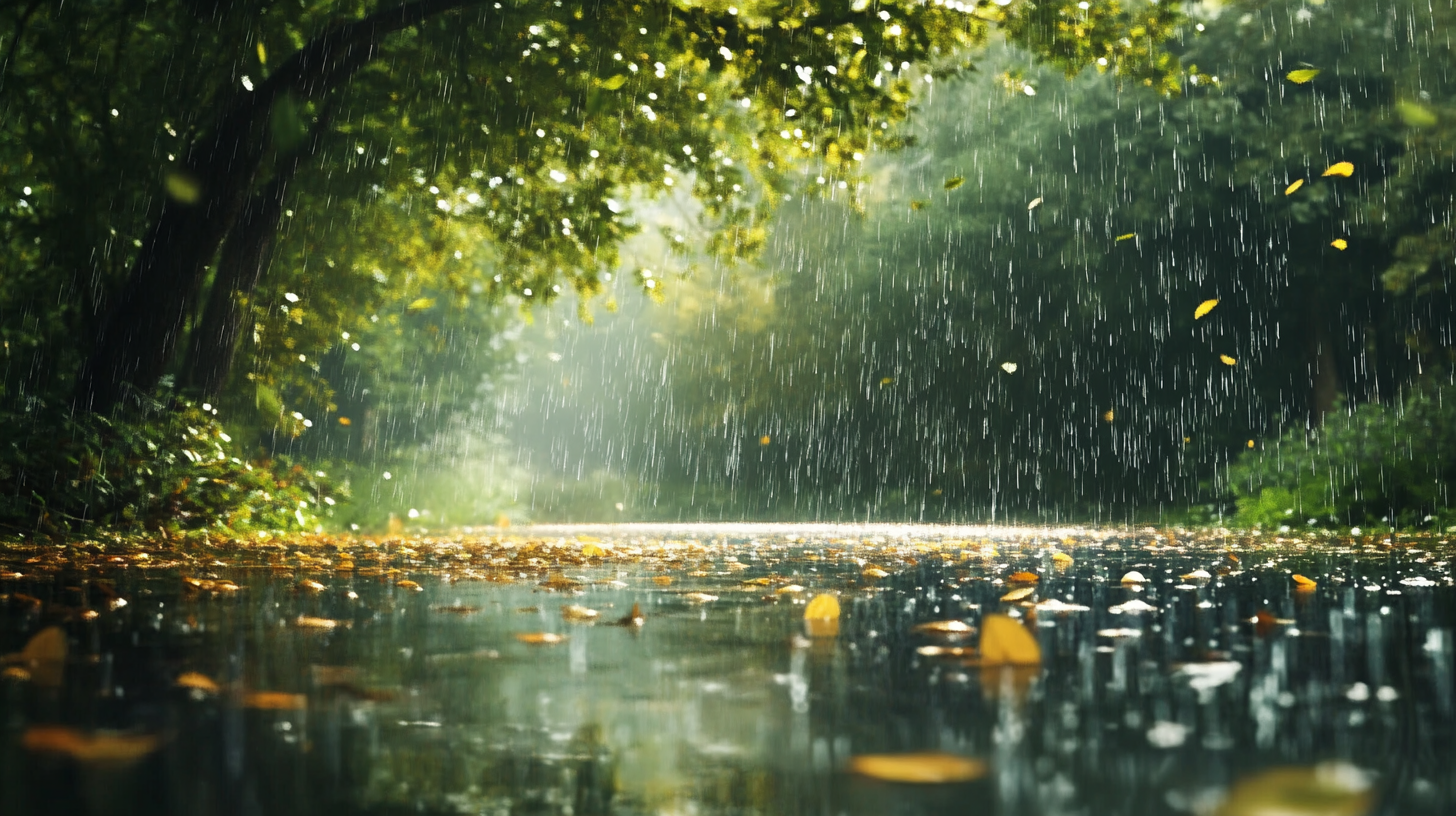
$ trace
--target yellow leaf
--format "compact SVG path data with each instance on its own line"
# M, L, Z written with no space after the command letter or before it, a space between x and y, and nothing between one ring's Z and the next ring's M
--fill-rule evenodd
M338 424L346 427L351 426L352 420L348 417L344 416L340 416L337 420Z
M627 76L619 74L600 81L600 86L608 90L616 90L622 87L627 82Z
M1223 803L1214 812L1215 816L1263 816L1276 813L1282 816L1362 816L1370 812L1374 803L1369 776L1354 766L1332 761L1309 768L1291 767L1274 768L1237 782Z
M1200 319L1212 311L1219 303L1220 299L1210 299L1204 301L1197 306L1194 313L1195 319Z
M583 546L581 551L583 556L588 557L601 557L605 555L607 551L599 545L594 543L588 543Z
M830 619L837 620L841 613L840 604L835 596L826 593L817 595L809 602L803 615L806 620L817 619L826 620Z
M702 592L691 592L683 596L685 600L694 603L709 603L718 600L718 596Z
M202 186L199 180L186 172L176 171L167 174L164 180L164 184L167 194L173 199L183 204L195 204L200 200L202 193Z
M1323 172L1321 176L1335 176L1348 177L1352 175L1355 166L1350 162L1346 161L1342 161L1332 165Z
M671 584L673 580L671 576L662 575L652 577L653 583L660 586L667 586Z
M1000 601L1009 603L1019 601L1031 596L1036 591L1034 587L1023 587L1011 591L1000 597Z
M1128 233L1117 236L1115 242L1120 242L1132 239L1136 237L1136 233Z
M517 633L515 636L518 641L530 645L557 645L567 640L566 636L553 633L541 632L539 633Z
M295 625L300 628L306 629L327 630L335 629L340 623L336 620L318 617L300 615L295 621Z
M198 672L185 672L176 678L175 682L176 686L208 694L216 694L219 690L217 683L205 675Z
M1307 591L1315 589L1318 586L1316 581L1300 574L1293 574L1292 578L1296 586L1296 590Z
M246 708L265 710L301 710L307 708L307 699L304 695L282 692L261 691L248 693L244 698L243 703Z
M983 761L941 752L863 755L851 757L849 768L852 773L882 781L915 784L937 784L967 782L985 776L988 771L987 764Z
M42 630L30 639L20 654L23 661L65 661L68 651L68 644L64 630L57 626L51 626Z
M1052 554L1052 558L1053 562L1059 565L1066 565L1070 564L1074 561L1073 557L1066 553L1058 551Z
M1112 410L1107 410L1103 415L1104 422L1111 423L1115 420L1115 412Z
M593 622L600 616L598 611L581 605L571 604L562 607L561 613L564 620L572 622Z
M88 734L70 728L57 726L33 726L25 732L21 740L24 747L33 752L62 754L83 763L114 765L128 765L140 760L157 749L162 741L156 735L137 735L98 733Z
M1024 571L1020 571L1011 574L1007 579L1011 583L1035 583L1039 581L1039 575L1031 572Z
M1220 361L1227 365L1232 366L1236 365L1237 361L1235 358L1225 354L1220 354L1219 357Z
M1041 664L1041 651L1038 642L1022 624L1007 615L991 614L983 618L980 645L983 666L1035 666Z
M1018 368L1018 364L1013 362L1005 362L1001 364L1001 368L1008 373L1015 373Z
M956 176L946 180L944 183L944 189L948 191L956 189L964 184L965 178L961 176Z
M1305 84L1313 80L1321 73L1320 69L1309 68L1292 70L1286 74L1286 78L1290 81L1296 84Z
M883 377L880 381L880 385L883 387L892 384L894 380L893 377Z
M1246 448L1253 449L1255 446L1255 442L1253 439L1249 439L1246 444Z
M761 446L766 446L771 444L771 437L768 435L764 435L760 437L759 442Z
M421 297L411 302L406 308L406 312L417 312L426 310L432 308L435 304L435 299L427 297Z
M1330 245L1338 250L1342 251L1346 250L1348 246L1348 242L1342 238L1338 238L1331 242Z
M881 578L886 577L891 573L876 566L870 565L863 570L862 575L869 578Z
M260 39L256 44L256 50L259 61L262 65L267 63L267 53L263 42Z
M1297 179L1286 188L1284 192L1285 196L1291 195L1302 187L1304 183L1304 179Z
M975 631L973 627L960 620L947 620L945 621L935 621L919 624L913 627L912 631L929 634L952 635L963 635Z
M1397 111L1403 121L1407 126L1420 128L1433 126L1439 122L1437 115L1431 110L1425 106L1409 100L1401 100L1396 103Z

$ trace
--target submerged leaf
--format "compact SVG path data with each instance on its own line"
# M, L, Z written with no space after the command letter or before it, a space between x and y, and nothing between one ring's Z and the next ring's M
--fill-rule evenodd
M1206 300L1199 304L1194 311L1195 320L1200 319L1209 313L1219 304L1220 300L1215 298Z
M984 761L941 752L924 752L920 753L859 755L851 758L849 768L852 773L881 781L916 784L940 784L972 781L986 775L988 767Z

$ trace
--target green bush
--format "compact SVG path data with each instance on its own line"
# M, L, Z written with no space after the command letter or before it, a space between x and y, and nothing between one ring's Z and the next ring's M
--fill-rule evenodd
M94 527L141 530L229 529L315 530L339 496L322 471L311 471L284 458L248 457L224 430L214 408L167 393L154 397L135 396L117 417L76 414L36 399L22 408L0 411L0 528L9 533L66 534Z
M1228 485L1236 499L1239 523L1264 526L1353 525L1382 523L1398 527L1431 526L1442 528L1456 523L1451 491L1456 485L1456 387L1446 386L1417 389L1397 405L1366 404L1350 410L1340 405L1328 414L1321 429L1290 428L1281 438L1241 455L1228 469Z

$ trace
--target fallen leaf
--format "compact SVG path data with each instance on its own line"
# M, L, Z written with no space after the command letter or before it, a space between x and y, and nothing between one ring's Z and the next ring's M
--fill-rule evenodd
M1369 775L1354 766L1341 762L1329 762L1310 767L1284 767L1271 769L1237 782L1216 812L1216 816L1362 816L1372 810L1374 803L1372 786Z
M1071 564L1074 561L1073 557L1066 553L1058 551L1052 554L1052 559L1055 564L1063 566Z
M607 555L607 550L595 543L587 543L582 548L581 552L584 557L602 557Z
M156 751L161 743L160 737L153 735L140 735L105 732L86 733L71 728L56 726L34 726L26 730L22 738L22 745L29 751L62 754L83 763L109 765L130 765Z
M926 656L967 657L974 657L978 654L975 649L970 647L950 646L927 645L916 648L916 652L921 655Z
M871 565L865 567L862 573L863 576L870 578L880 578L887 577L890 573L887 571L875 566Z
M1040 576L1034 573L1025 571L1018 571L1008 576L1007 581L1013 583L1035 583L1040 580Z
M989 614L982 619L979 650L981 654L983 667L996 666L1036 666L1041 664L1041 652L1039 644L1032 634L1020 623L1007 615Z
M946 180L943 185L945 190L950 191L958 188L964 184L965 178L961 176L956 176Z
M639 604L634 603L629 614L616 621L616 625L638 627L642 626L645 622L645 616L642 612Z
M915 784L940 784L966 782L981 778L988 772L988 766L984 761L941 752L925 752L897 754L870 754L851 757L849 768L852 773L882 781Z
M1304 183L1304 179L1299 179L1288 185L1284 192L1286 196L1291 195L1302 187Z
M1121 579L1121 583L1129 583L1136 584L1147 583L1149 579L1139 572L1135 570L1126 573Z
M314 592L320 592L324 591L328 588L321 583L314 580L306 579L301 581L298 584L299 589Z
M480 611L480 607L476 606L457 604L448 605L439 605L431 607L432 611L440 613L448 613L465 615L474 613Z
M558 634L546 632L540 632L536 633L517 633L515 636L518 641L530 645L557 645L567 640L566 636Z
M667 586L671 584L673 580L671 576L659 575L652 578L653 583L659 586Z
M1341 238L1337 238L1330 243L1330 245L1338 250L1343 251L1347 249L1348 243L1346 239Z
M1317 582L1307 577L1300 574L1293 574L1292 578L1296 586L1296 589L1300 591L1309 591L1314 590L1317 586Z
M1204 301L1197 306L1194 312L1195 319L1200 319L1214 309L1219 303L1221 299L1210 299Z
M174 684L178 687L210 695L218 693L219 687L216 682L207 676L198 672L185 672L177 677Z
M1203 569L1197 569L1189 573L1180 576L1181 579L1186 580L1207 580L1212 578L1212 575L1207 571Z
M841 610L837 597L826 593L817 595L807 604L804 614L807 629L811 637L834 637L838 635Z
M1036 590L1035 587L1022 587L1011 591L1001 596L1000 601L1009 603L1012 602L1020 601L1034 594Z
M1313 80L1321 73L1320 69L1308 68L1292 70L1286 74L1286 78L1290 81L1296 84L1305 84Z
M789 584L775 590L775 594L798 594L806 591L805 587L795 584Z
M974 627L960 620L947 620L945 621L936 621L919 624L913 627L912 631L921 633L951 635L963 635L974 631Z
M396 582L395 586L400 589L418 592L423 591L423 587L416 582L407 579Z
M305 695L285 692L265 691L247 693L243 699L243 707L259 710L303 710L307 708L307 699Z
M1321 175L1325 177L1333 176L1348 177L1352 175L1354 168L1353 163L1346 161L1342 161L1331 165Z
M702 592L692 592L684 595L683 597L690 602L695 603L708 603L718 600L718 596Z
M584 606L572 604L561 607L561 612L563 619L572 622L593 622L600 616L598 611Z
M339 625L339 621L325 618L300 615L294 622L297 627L306 629L325 630L333 630Z

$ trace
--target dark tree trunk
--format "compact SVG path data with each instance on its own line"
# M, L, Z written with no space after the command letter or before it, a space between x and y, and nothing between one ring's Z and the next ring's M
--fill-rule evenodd
M282 212L283 179L275 179L265 190L252 198L223 246L216 273L201 320L193 330L180 384L205 398L215 399L225 386L235 357L238 341L248 323L243 301L252 295L270 262Z
M1340 385L1337 367L1338 363L1328 325L1325 304L1326 297L1320 292L1309 300L1308 318L1310 322L1309 333L1309 404L1311 427L1321 426L1324 417L1331 409L1338 398Z
M192 204L165 198L125 282L105 308L94 337L91 355L78 374L75 401L77 409L109 413L121 402L128 384L146 392L155 387L171 363L186 319L192 311L208 266L246 208L266 153L268 126L275 103L287 93L306 101L317 99L342 86L377 54L384 36L440 14L478 3L483 0L415 0L356 22L341 25L315 38L283 64L256 91L242 95L218 121L211 133L194 143L183 161L200 193Z

